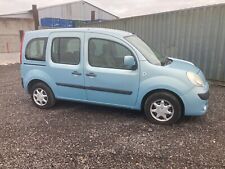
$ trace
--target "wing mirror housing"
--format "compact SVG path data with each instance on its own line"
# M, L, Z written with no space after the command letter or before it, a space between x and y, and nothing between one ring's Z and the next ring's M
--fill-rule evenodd
M132 56L124 56L124 64L128 69L132 70L136 70L137 69L137 65L134 57Z

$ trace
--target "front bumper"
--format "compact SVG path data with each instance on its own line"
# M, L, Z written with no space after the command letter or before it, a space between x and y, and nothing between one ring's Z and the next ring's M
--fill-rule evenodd
M195 87L190 91L187 94L183 95L184 106L185 110L185 116L200 116L206 113L208 109L209 90L209 86L207 82L204 87Z

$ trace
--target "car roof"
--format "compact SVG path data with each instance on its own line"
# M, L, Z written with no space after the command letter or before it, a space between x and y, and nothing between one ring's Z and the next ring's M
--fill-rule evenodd
M47 36L51 33L56 32L82 32L86 33L84 32L91 33L98 33L110 35L122 37L129 36L133 34L125 31L112 29L102 28L63 28L61 29L46 29L31 31L26 32L27 35L32 34L32 36L36 36L34 35L41 36Z

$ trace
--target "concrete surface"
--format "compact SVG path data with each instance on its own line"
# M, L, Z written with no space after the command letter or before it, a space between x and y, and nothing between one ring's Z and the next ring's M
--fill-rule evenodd
M0 17L0 53L9 52L19 52L20 48L20 30L27 31L34 30L34 24L32 19L11 18L4 17L6 18Z
M0 65L5 65L19 63L20 59L19 56L20 58L20 54L18 53L0 53Z

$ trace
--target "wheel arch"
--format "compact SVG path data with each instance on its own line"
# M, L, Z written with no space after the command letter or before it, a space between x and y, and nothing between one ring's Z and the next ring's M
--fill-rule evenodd
M48 88L49 86L49 88L52 92L54 94L53 90L51 89L50 85L48 85L45 81L38 79L34 79L30 81L27 86L28 93L31 94L31 90L33 85L37 83L42 83L46 85Z
M167 92L175 96L179 101L181 105L182 109L182 116L184 115L185 109L184 103L182 99L179 95L172 91L167 89L156 89L151 91L150 90L147 94L146 93L142 99L141 106L141 111L142 109L143 111L145 102L149 96L155 93L162 92Z

